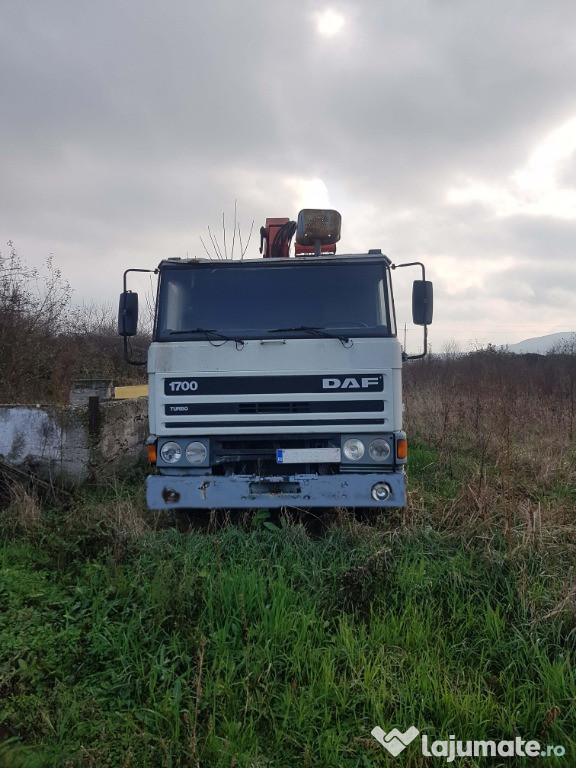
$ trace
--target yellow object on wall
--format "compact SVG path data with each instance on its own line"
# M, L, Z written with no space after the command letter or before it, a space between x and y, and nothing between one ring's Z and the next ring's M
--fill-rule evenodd
M148 397L148 385L135 385L131 386L127 386L115 387L114 392L114 399L122 399L144 397Z

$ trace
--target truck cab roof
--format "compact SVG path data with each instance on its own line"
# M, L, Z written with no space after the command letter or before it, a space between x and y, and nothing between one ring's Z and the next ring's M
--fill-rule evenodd
M334 254L315 256L307 255L295 256L287 258L276 258L232 259L211 259L206 257L194 258L187 258L173 257L162 260L157 269L176 266L188 266L209 264L215 266L225 266L245 264L247 265L282 264L282 265L300 263L318 263L343 262L365 260L383 260L387 265L391 265L391 260L377 248L364 253L356 254Z

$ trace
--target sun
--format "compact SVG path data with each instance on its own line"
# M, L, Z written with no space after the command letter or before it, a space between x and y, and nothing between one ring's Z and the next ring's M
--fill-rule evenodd
M338 35L343 29L346 20L342 15L331 8L327 8L326 10L315 14L315 20L318 33L325 37L332 37Z

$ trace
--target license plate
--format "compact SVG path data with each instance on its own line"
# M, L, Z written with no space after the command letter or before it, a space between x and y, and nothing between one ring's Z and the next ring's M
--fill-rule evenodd
M276 459L277 463L329 463L340 462L341 458L341 452L340 448L334 447L328 448L300 449L277 449L276 454Z

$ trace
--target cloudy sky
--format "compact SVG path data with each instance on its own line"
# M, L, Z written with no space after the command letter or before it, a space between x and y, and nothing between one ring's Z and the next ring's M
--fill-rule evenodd
M343 214L342 253L379 247L395 261L424 260L435 285L435 321L430 339L437 349L453 339L465 348L491 342L499 344L576 327L576 4L567 0L334 0L98 0L0 0L0 244L12 240L29 265L41 264L49 254L75 289L75 300L115 302L125 267L154 267L162 257L205 255L200 237L209 243L208 228L220 235L223 211L231 234L235 200L244 241L254 220L254 233L247 256L257 257L257 231L267 216L295 216L301 207L334 207ZM408 320L407 287L397 286L399 321Z

